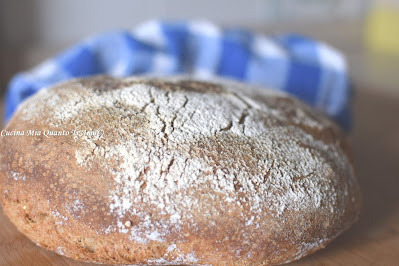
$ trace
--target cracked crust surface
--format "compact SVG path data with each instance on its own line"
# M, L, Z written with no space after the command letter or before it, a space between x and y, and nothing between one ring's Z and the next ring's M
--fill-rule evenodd
M298 259L323 247L356 220L359 213L360 195L351 162L350 149L343 134L332 122L300 102L282 93L225 80L210 82L192 80L182 77L157 79L139 78L120 79L103 76L73 80L42 91L23 103L5 129L47 131L51 135L2 137L0 145L3 152L0 156L1 201L6 213L22 232L39 245L75 259L101 263L135 264L156 264L261 265L282 263ZM59 131L80 133L60 135ZM86 132L101 132L91 135Z

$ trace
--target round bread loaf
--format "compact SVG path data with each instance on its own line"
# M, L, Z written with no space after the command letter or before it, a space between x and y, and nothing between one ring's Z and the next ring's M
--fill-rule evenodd
M296 260L321 248L356 221L359 214L360 196L345 135L330 121L316 111L286 94L231 81L219 80L214 83L193 80L183 77L157 78L130 78L124 79L99 76L69 81L39 92L21 105L2 133L0 144L0 194L4 211L19 230L40 246L78 260L102 263L131 264L157 264L258 265L278 264Z

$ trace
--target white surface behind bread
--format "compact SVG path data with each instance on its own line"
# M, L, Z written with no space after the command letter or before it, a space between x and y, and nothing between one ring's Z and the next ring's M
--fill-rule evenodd
M20 230L37 243L76 259L107 263L187 263L222 265L235 264L240 265L283 263L300 258L324 246L355 221L358 217L360 196L344 134L330 121L304 104L282 93L226 80L219 80L215 83L189 80L185 77L120 79L101 76L92 78L73 80L40 92L22 104L5 129L35 128L52 132L77 130L100 131L99 135L78 135L25 138L3 138L0 144L8 153L0 158L1 191L7 191L1 198L5 211Z

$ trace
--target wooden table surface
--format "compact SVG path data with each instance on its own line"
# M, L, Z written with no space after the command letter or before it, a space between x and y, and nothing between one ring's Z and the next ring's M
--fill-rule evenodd
M399 265L399 149L399 97L383 95L358 84L359 88L356 93L354 127L352 135L358 176L364 199L363 211L359 222L323 250L290 265ZM76 262L72 260L47 251L35 245L19 232L1 211L0 216L0 265L90 265L85 263Z

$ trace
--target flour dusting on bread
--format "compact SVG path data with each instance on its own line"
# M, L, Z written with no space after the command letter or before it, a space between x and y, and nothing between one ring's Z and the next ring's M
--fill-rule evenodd
M279 246L274 240L259 240L259 238L279 238L289 255L279 255L287 261L293 260L321 247L337 234L335 227L349 214L345 207L356 194L358 189L344 136L334 124L302 103L282 93L226 80L218 80L214 83L192 80L182 77L157 79L96 77L90 79L74 80L43 91L36 95L19 110L22 120L33 125L49 126L53 129L102 130L102 136L74 136L70 141L74 151L69 157L85 174L100 171L108 192L103 208L104 216L115 217L112 223L103 225L96 233L112 236L116 234L126 235L127 239L140 246L158 242L163 248L162 257L147 259L148 263L204 263L212 252L204 247L198 247L199 243L214 243L212 238L229 241L229 256L244 261L255 261L264 243ZM80 193L65 201L65 206L77 221L91 217L90 205ZM56 217L67 217L59 220L60 225L70 222L63 210L52 210ZM196 237L200 240L195 249L189 252L189 242ZM66 249L58 246L57 253L67 253ZM314 226L312 220L325 221L320 225ZM11 174L15 180L24 179L18 174ZM345 220L345 227L352 222ZM221 236L219 232L226 232L226 236Z

